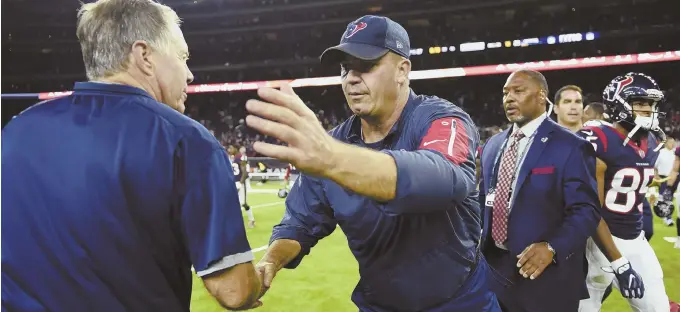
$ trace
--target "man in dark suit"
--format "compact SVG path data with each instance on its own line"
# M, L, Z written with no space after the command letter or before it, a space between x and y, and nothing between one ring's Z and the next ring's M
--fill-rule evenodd
M542 74L528 70L519 70L510 75L503 89L503 103L507 118L514 125L507 130L490 138L481 153L480 199L485 208L483 252L495 272L491 285L505 311L535 312L534 311L569 312L578 311L579 300L588 296L585 280L584 252L587 238L594 234L600 218L598 212L599 204L595 174L595 160L591 145L546 117L548 86Z

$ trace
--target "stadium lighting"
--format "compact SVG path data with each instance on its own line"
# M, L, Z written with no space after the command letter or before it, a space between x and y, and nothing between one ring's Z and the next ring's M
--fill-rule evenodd
M424 51L422 48L416 48L418 49L413 49L410 51L411 55L422 55Z
M584 40L591 41L600 37L599 32L588 32L586 33L570 33L558 35L520 39L512 40L513 41L508 40L501 42L474 42L464 43L460 45L460 52L480 51L485 49L490 49L504 47L508 48L515 47L525 47L535 45L549 44L550 45L583 41ZM430 55L456 51L456 46L452 45L447 47L431 47L427 49ZM410 54L413 56L423 55L423 48L415 48L410 50Z
M460 44L459 50L460 52L464 52L481 51L485 49L485 42L470 42L466 43Z
M550 45L577 42L580 42L584 40L591 41L599 38L599 32L588 32L586 33L569 33L557 35L553 35L544 37L537 37L512 40L513 41L508 40L501 42L470 42L460 44L459 51L464 52L481 51L485 49L489 49L500 48L504 46L507 48L514 47L526 47L534 45L541 45L546 44ZM430 47L428 50L429 54L437 54L456 51L456 46L452 45L447 47ZM411 55L422 55L422 48L420 48L411 50Z
M585 68L664 62L680 61L680 50L659 52L608 56L599 56L584 58L577 58L558 60L553 60L519 63L488 65L466 67L444 68L440 69L412 71L409 79L413 80L486 75L506 74L522 68L527 68L539 71L546 71L566 69ZM187 93L193 94L198 93L221 92L256 90L262 87L277 87L283 83L288 83L293 87L305 87L338 85L342 82L339 76L304 78L289 80L234 82L217 83L194 85L188 86ZM59 91L57 92L2 94L2 98L38 98L42 100L70 95L73 91Z
M573 33L569 34L563 34L558 36L558 39L559 43L564 43L579 42L583 40L583 34L579 33Z

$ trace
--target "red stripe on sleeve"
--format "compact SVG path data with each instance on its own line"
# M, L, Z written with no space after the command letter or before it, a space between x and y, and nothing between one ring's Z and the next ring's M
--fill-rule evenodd
M602 129L598 127L588 126L589 127L584 127L584 129L591 130L599 139L602 145L603 151L604 152L606 152L608 143L606 135Z
M468 141L469 137L463 123L460 119L452 117L444 117L436 120L432 122L426 134L421 141L418 149L426 149L440 152L444 156L455 164L460 164L467 160L470 154L470 150Z

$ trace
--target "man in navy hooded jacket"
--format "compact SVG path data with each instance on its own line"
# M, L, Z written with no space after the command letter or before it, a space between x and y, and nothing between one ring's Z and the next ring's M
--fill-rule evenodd
M354 115L327 134L315 116L286 84L280 90L262 89L257 93L265 101L251 100L245 105L252 115L247 117L248 126L285 141L286 147L257 142L253 149L263 154L290 162L302 171L286 200L286 211L280 224L274 227L270 247L258 267L264 278L264 287L269 287L276 272L282 268L295 268L319 240L330 235L338 224L347 235L349 246L358 262L361 278L352 295L352 300L361 311L500 311L494 294L490 292L486 280L488 267L479 252L481 226L475 179L475 152L479 143L478 133L469 116L458 107L443 99L415 94L409 87L409 38L403 27L386 17L364 16L348 25L339 45L326 50L322 56L322 62L340 64L342 87L348 104Z

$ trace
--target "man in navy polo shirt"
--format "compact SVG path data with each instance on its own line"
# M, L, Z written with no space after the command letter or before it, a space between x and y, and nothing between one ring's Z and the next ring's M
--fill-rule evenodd
M169 8L149 0L102 0L84 5L80 10L77 34L82 47L89 82L76 84L74 93L70 96L36 105L21 113L3 129L2 146L2 311L189 311L192 285L192 264L211 294L225 307L234 309L255 307L261 291L261 280L252 263L253 257L246 236L231 165L226 153L217 140L201 125L183 115L187 84L194 78L186 64L188 49L179 27L177 14Z
M469 116L458 107L443 99L415 94L409 87L409 38L403 27L385 17L365 16L349 24L339 44L323 52L322 62L339 64L342 71L342 87L348 104L354 115L327 134L314 114L286 84L280 90L262 89L257 93L265 101L251 100L245 105L252 115L247 117L248 126L287 142L287 147L258 142L253 146L257 152L292 163L303 173L296 180L286 200L286 211L280 224L274 227L270 246L258 267L264 278L265 287L269 287L276 272L282 268L294 268L319 240L331 234L338 224L347 236L349 245L358 262L361 278L351 298L361 311L500 311L495 296L487 286L488 266L479 253L481 226L475 179L475 154L479 141L478 133Z

